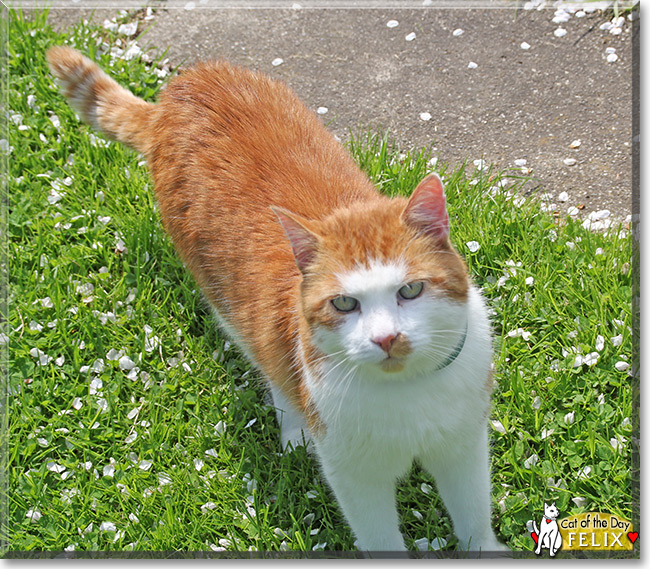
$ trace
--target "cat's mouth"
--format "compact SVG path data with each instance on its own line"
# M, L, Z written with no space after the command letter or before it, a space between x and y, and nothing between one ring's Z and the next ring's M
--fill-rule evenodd
M397 357L389 355L379 363L382 370L388 373L394 373L399 372L403 370L405 366L406 358L404 357Z

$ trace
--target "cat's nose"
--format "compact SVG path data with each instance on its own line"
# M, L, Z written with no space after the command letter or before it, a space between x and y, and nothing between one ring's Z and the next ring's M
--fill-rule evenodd
M400 333L396 334L392 334L382 337L375 338L371 339L372 342L381 347L382 350L389 354L392 347Z

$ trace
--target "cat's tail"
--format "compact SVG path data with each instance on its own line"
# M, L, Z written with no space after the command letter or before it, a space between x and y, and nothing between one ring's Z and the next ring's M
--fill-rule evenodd
M135 96L112 79L95 63L77 51L67 46L56 46L49 49L46 54L50 70L57 79L63 93L83 120L110 137L126 144L146 154L150 146L150 127L156 106Z

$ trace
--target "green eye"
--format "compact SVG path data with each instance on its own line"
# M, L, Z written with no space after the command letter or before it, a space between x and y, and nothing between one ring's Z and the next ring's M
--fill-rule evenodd
M352 297L345 296L341 295L341 296L336 297L331 300L332 305L340 312L351 312L355 310L358 306L358 300Z
M410 284L405 285L399 289L398 293L401 298L408 300L416 298L422 293L423 287L423 283L421 282L408 283Z

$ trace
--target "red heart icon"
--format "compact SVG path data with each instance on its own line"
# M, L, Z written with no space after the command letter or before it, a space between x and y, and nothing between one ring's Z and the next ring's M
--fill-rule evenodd
M635 542L639 536L638 532L628 532L627 536L634 545Z
M535 544L537 544L539 539L537 533L535 532L531 532L531 536L535 542ZM636 540L636 537L635 538Z

